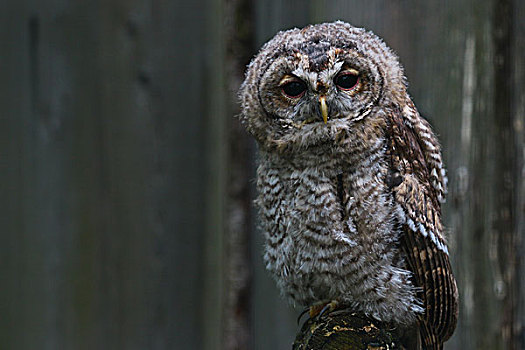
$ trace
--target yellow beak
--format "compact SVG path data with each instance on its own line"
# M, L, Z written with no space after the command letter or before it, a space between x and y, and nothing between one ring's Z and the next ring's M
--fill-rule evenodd
M319 99L320 105L320 109L324 123L326 124L328 119L328 108L326 102L326 97L324 96L320 96Z

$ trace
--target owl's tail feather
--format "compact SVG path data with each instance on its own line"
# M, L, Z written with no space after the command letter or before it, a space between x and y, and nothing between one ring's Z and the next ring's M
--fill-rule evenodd
M440 339L438 339L434 332L431 328L426 322L422 322L421 326L420 327L421 338L423 343L422 348L424 350L443 350L443 344Z

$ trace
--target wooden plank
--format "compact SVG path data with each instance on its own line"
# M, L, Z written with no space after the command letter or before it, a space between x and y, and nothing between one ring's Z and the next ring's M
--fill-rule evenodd
M2 343L17 349L46 348L112 348L141 349L200 348L202 344L204 254L203 247L206 237L207 164L205 154L205 107L201 93L207 89L202 44L205 40L204 28L196 24L207 21L203 3L180 5L172 2L118 1L95 3L57 1L52 4L3 2L2 60L10 70L4 70L7 84L2 84L4 100L0 114L9 116L6 126L9 170L5 172L9 202L3 205L10 234L5 249L8 284L1 292L9 318L2 332Z
M44 274L42 254L39 254L38 244L42 243L43 236L31 237L28 233L35 223L35 219L27 217L27 213L31 211L34 189L32 182L35 164L33 155L29 152L34 146L31 116L35 105L33 95L35 81L30 62L34 60L37 48L34 37L30 47L29 20L25 4L18 2L1 2L0 7L0 19L3 24L0 28L0 75L2 83L0 87L0 135L1 148L0 177L2 181L0 207L2 211L0 222L2 229L2 242L0 249L2 260L0 267L3 288L0 289L0 308L4 317L1 317L0 344L8 348L22 348L31 342L31 338L42 340L43 329L46 325L46 307L38 302L36 297L49 294L49 288L45 288L40 294L33 286L40 286L44 278L49 276ZM25 316L34 309L37 313L32 319ZM39 334L35 334L37 329L42 329Z
M511 67L511 74L512 90L511 94L513 97L512 106L514 137L517 159L516 157L515 189L516 193L515 214L515 225L517 261L513 262L513 266L515 270L515 275L518 280L516 284L517 289L514 296L518 302L515 306L515 323L511 331L512 337L514 344L514 349L523 349L525 345L525 252L525 240L524 236L525 228L525 83L525 60L523 54L525 51L525 42L523 39L525 35L525 2L516 0L512 2L511 16L513 20L512 26Z

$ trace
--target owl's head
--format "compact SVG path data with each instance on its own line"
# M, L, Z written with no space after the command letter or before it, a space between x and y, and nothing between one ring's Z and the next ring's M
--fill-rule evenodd
M327 23L281 32L263 46L261 50L250 64L240 91L243 112L241 117L248 130L263 147L284 146L291 148L302 149L316 144L329 142L342 130L349 130L357 125L367 122L376 111L393 103L404 104L406 93L405 81L401 67L395 54L374 34L340 21L332 23Z

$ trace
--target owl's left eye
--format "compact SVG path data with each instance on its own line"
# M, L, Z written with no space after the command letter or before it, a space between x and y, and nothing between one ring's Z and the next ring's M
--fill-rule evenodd
M306 85L303 81L294 80L292 81L286 82L285 84L281 85L281 89L284 94L289 97L293 98L297 98L302 96L306 90Z
M351 70L347 70L349 71L344 71L338 74L334 80L334 81L338 88L342 90L348 91L353 89L357 84L359 80L358 73L357 71Z

